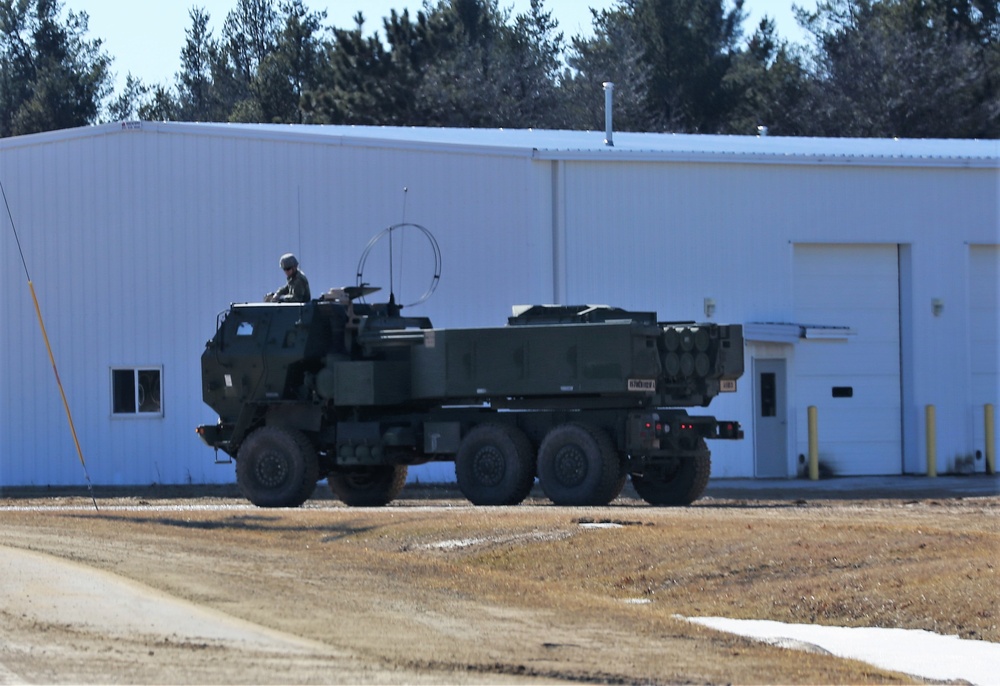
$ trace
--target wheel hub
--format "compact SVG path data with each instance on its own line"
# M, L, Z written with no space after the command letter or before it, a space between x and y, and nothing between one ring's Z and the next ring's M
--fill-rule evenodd
M563 446L556 454L554 462L555 476L558 482L568 487L579 486L587 476L587 458L581 449L575 445Z
M497 486L502 480L505 473L505 462L502 454L494 446L486 446L478 450L473 461L473 471L477 482L485 486Z
M289 468L287 461L281 455L274 453L266 453L257 461L254 472L259 483L263 486L269 488L273 488L281 485L288 478Z

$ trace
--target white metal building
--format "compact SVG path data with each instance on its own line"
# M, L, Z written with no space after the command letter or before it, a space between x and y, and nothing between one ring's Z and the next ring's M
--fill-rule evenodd
M818 407L821 462L840 475L922 473L926 468L925 407L936 406L938 471L984 467L984 404L1000 405L1000 142L761 138L616 133L611 147L602 132L277 126L128 122L0 140L0 175L17 231L0 219L0 486L84 484L84 480L27 284L34 285L90 475L95 484L134 485L233 481L232 466L217 466L192 429L215 418L201 400L199 356L229 302L257 300L283 282L277 257L290 250L298 255L315 293L356 282L359 257L374 233L405 220L432 230L443 251L443 273L437 293L418 310L440 326L502 325L515 303L602 303L659 312L661 319L696 319L745 325L747 371L736 394L721 397L704 412L744 422L746 440L713 443L713 476L798 476L807 447L807 406ZM415 299L429 278L425 247L415 241L395 248L409 257L393 281L403 303ZM410 471L423 481L454 478L447 463ZM389 279L377 258L365 281Z

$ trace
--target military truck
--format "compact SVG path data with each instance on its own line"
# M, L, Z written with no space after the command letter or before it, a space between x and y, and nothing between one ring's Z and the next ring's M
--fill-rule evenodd
M537 479L545 496L558 505L604 505L618 496L629 476L639 496L652 505L688 505L702 495L710 476L710 454L705 439L739 439L744 435L738 422L688 414L685 408L706 406L721 392L734 391L744 368L742 328L738 325L657 321L656 314L594 305L517 307L503 327L436 330L427 317L404 316L391 294L387 303L366 303L366 297L379 290L363 285L335 289L305 304L259 303L234 304L218 318L215 334L202 355L203 399L219 416L218 421L195 429L207 445L235 459L237 482L244 496L260 507L296 507L311 497L319 480L326 479L333 493L350 506L381 506L393 500L404 486L408 466L435 461L454 462L458 489L475 505L515 505L526 498Z

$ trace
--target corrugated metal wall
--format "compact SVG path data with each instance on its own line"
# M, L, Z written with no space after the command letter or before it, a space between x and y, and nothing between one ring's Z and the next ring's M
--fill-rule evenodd
M794 244L900 245L906 248L910 278L903 286L899 315L906 355L902 389L906 472L921 472L926 464L922 410L928 403L937 405L940 470L949 469L955 455L969 452L973 439L966 408L969 385L967 341L969 321L965 306L967 244L1000 242L999 186L997 170L919 167L870 167L763 164L565 162L567 300L611 303L633 308L657 310L662 318L703 320L705 298L715 301L714 322L795 322ZM752 458L744 444L713 444L713 474L720 476L753 476ZM713 414L753 418L751 377L742 379L744 392L712 402ZM796 398L795 346L788 346L792 422L788 439L794 447L805 426L795 426L798 414L804 418L808 399ZM935 298L955 305L936 318L929 305ZM858 456L843 456L849 464Z
M231 136L150 130L70 136L52 143L21 140L3 150L0 168L92 479L100 485L232 481L232 469L213 466L211 452L194 437L193 426L214 419L201 400L199 355L214 329L217 314L233 301L255 301L284 281L276 262L283 252L296 252L316 294L330 287L354 284L359 258L369 239L385 227L404 220L425 225L438 238L443 254L443 277L433 300L421 309L439 325L503 324L513 303L531 301L551 280L531 222L528 163L520 158L404 152ZM3 274L3 364L0 373L0 485L55 485L84 483L12 236L4 235L0 245ZM111 417L111 371L113 367L162 366L163 417ZM404 262L399 300L410 303L426 289L433 274L433 262ZM387 253L375 248L369 259L366 280L386 274Z
M896 243L909 256L902 288L901 336L911 348L904 373L904 446L909 464L920 461L914 410L932 399L942 405L938 417L959 427L939 432L939 452L966 451L973 439L968 417L969 374L944 371L933 364L945 350L967 371L969 350L954 352L954 337L967 337L967 243L995 246L986 257L997 259L997 169L620 161L548 161L526 152L434 146L395 148L261 130L146 124L134 131L113 126L0 141L0 169L93 480L101 485L232 481L232 467L216 467L192 427L214 419L201 399L198 359L219 314L232 301L254 301L283 281L276 259L287 250L297 254L316 294L330 287L354 283L360 254L373 234L403 220L424 225L435 234L443 252L443 274L436 295L418 310L440 326L502 325L513 304L565 300L655 310L669 319L704 319L703 299L713 298L717 322L788 322L794 319L793 246L797 243ZM0 486L84 483L37 325L16 246L5 225L0 244ZM163 417L111 418L110 369L115 366L162 366ZM752 441L713 444L716 476L752 476ZM415 249L397 284L402 303L424 291L431 275L425 249ZM741 392L712 404L712 414L748 420L753 416L752 389L741 385ZM385 251L378 247L370 256L366 281L386 281ZM933 318L928 304L933 296L946 300L945 318ZM450 478L450 464L426 472L422 479Z

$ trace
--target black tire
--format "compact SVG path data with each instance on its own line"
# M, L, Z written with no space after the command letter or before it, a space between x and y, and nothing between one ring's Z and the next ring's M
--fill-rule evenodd
M612 501L616 499L622 492L629 476L627 468L628 461L626 455L621 453L618 455L619 465L619 470L617 479L613 490Z
M621 480L621 460L609 435L605 430L578 423L568 423L557 426L549 431L539 448L537 472L543 491L550 500L557 505L592 506L606 505L617 495L616 490Z
M237 482L241 492L250 502L260 507L297 507L304 503L314 492L319 475L318 459L315 448L305 435L296 430L272 426L264 426L252 432L239 448L236 458L236 468Z
M649 504L659 506L688 506L702 496L709 481L711 469L710 453L703 439L698 454L692 457L680 458L678 468L670 473L651 473L647 475L632 474L632 483L639 496Z
M476 505L514 505L523 501L527 496L534 482L535 462L534 450L527 436L515 426L499 424L482 424L474 427L462 440L455 461L456 478L461 491L469 501Z
M327 481L332 492L346 505L356 507L378 507L386 505L398 496L405 484L408 470L406 465L383 465L377 466L344 468L328 474Z

